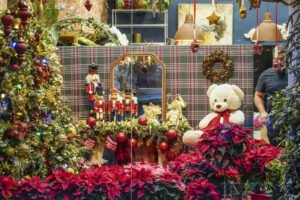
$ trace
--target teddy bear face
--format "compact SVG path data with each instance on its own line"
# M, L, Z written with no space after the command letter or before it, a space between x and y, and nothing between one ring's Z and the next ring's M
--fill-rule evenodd
M241 100L242 100L244 95L242 91L236 86L231 85L227 84L223 84L221 85L212 85L209 90L208 93L210 105L211 109L212 109L217 112L222 112L229 109L230 110L236 110L240 108L241 104Z

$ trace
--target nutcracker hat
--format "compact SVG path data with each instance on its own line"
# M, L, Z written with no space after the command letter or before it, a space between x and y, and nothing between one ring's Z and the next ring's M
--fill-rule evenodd
M132 94L132 90L130 88L126 88L124 92L126 93L124 94Z
M89 70L89 74L97 74L98 72L98 68L99 66L93 63L92 64L88 66Z

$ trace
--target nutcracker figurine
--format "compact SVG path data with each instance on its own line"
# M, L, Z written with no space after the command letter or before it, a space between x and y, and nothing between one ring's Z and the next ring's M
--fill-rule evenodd
M123 101L123 119L126 120L131 120L137 113L136 105L133 98L133 94L131 93L131 89L125 89L125 95Z
M95 109L94 103L95 99L95 95L100 95L101 97L104 93L103 86L101 82L100 83L100 78L98 74L98 65L92 64L93 65L89 65L89 73L86 77L86 83L87 81L85 88L86 93L89 95L89 106L90 114L94 114L94 107Z
M104 122L104 114L106 110L106 107L104 99L102 95L99 96L98 97L97 95L96 100L94 104L94 108L96 113L96 119L100 121Z
M122 103L121 98L119 94L119 92L116 88L113 88L112 90L111 88L111 92L109 96L108 111L111 115L111 121L121 121L122 107Z
M132 114L133 112L133 117L137 118L138 116L138 107L139 107L138 103L138 99L136 95L136 91L134 89L132 93L133 105L133 109Z

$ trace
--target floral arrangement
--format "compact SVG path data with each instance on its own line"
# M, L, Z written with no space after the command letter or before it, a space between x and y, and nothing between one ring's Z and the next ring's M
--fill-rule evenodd
M221 194L226 192L222 184L226 184L231 187L242 186L242 184L244 188L246 183L257 183L265 180L264 174L266 165L280 155L281 149L268 144L262 140L253 140L252 137L253 131L247 128L243 128L238 125L221 125L213 130L205 132L201 137L196 150L186 154L182 154L170 163L170 170L181 175L185 184L189 184L201 179L206 179L211 183L216 185L215 190ZM242 195L237 193L236 195Z
M74 174L73 172L62 169L57 171L53 171L43 182L39 177L25 178L20 182L12 180L10 177L0 177L0 199L71 199L107 199L111 200L120 199L128 199L132 195L133 199L152 199L156 198L167 199L182 199L185 186L182 182L182 178L178 174L172 173L166 168L145 163L135 163L130 165L111 167L96 167L83 171L79 174Z

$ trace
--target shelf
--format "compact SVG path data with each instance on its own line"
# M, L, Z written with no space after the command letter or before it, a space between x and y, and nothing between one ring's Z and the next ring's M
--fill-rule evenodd
M114 26L120 29L126 30L126 33L130 34L132 36L137 28L142 29L147 29L152 28L161 32L163 34L158 34L161 36L163 35L163 38L159 39L159 41L152 41L155 43L163 43L163 45L168 37L168 12L167 10L160 13L158 9L157 12L157 16L160 16L150 20L148 19L149 15L145 15L139 16L142 20L134 21L135 17L141 13L150 14L152 14L153 10L137 9L113 9L112 12L112 26ZM145 41L150 40L151 36L149 34L148 38L144 38ZM148 23L143 23L143 19L147 19L145 22L149 20ZM128 30L130 30L130 33L128 33ZM123 16L126 15L126 17Z
M128 28L132 27L137 28L163 28L166 26L163 24L121 24L117 25L114 25L114 26L122 28Z
M114 9L111 11L120 13L122 12L126 13L137 12L154 12L150 9L148 10L142 9ZM160 14L160 12L157 8L156 13L159 14ZM165 13L168 11L164 11L161 13Z

